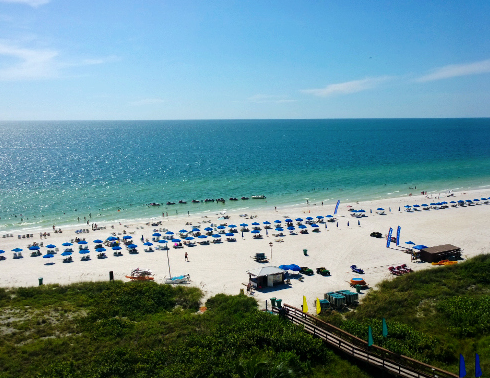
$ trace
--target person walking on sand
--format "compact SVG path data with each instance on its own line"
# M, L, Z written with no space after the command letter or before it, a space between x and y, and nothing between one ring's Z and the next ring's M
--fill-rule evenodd
M185 261L189 262L188 255L187 251L186 253L185 251Z

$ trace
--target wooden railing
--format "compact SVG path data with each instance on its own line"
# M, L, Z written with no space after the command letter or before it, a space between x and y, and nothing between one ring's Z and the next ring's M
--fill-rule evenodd
M355 336L317 318L311 315L302 312L302 310L284 303L282 312L278 307L273 307L273 312L283 315L294 324L302 325L305 331L315 336L320 338L330 345L358 359L378 367L398 376L410 378L427 378L431 377L446 378L458 378L458 375L446 371L405 356L397 354L379 346L373 345L369 347L367 342Z

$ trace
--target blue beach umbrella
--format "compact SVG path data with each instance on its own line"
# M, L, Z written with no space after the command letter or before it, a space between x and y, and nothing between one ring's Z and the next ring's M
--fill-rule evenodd
M99 252L104 252L107 250L104 248L97 248L96 251Z
M277 227L275 230L275 231L282 232L284 229L280 227Z
M383 208L377 208L378 211L382 211L385 209Z
M405 244L411 245L415 245L415 243L411 241L407 241L409 242L405 242Z
M281 265L280 264L279 269L288 270L289 270L290 266L288 265Z
M200 232L200 229L198 228L194 228L193 227L192 232Z
M111 250L120 250L123 248L119 246L115 246L111 248L113 249Z
M254 226L258 226L261 224L258 222L253 222L252 225Z
M205 239L208 237L205 235L201 235L199 236L198 237L198 238Z
M19 252L23 250L24 249L18 248L12 249L13 252Z
M63 246L72 246L73 244L69 242L66 242L61 245Z
M316 224L312 224L311 227L316 228L320 227Z
M305 225L299 225L298 228L303 229L307 228L307 226Z
M162 235L160 233L156 232L151 235L155 237L159 237Z
M38 246L33 246L29 247L29 250L38 250L41 248Z
M184 229L182 229L178 231L180 232L178 233L188 233L188 231Z
M52 244L50 244L45 247L51 249L53 248L56 248L56 246Z
M203 230L207 231L211 231L214 229L210 227L207 227Z
M210 235L214 238L221 238L221 235L217 234Z
M132 249L137 248L137 245L135 244L131 244L127 246L129 247L128 248Z
M301 269L298 265L294 264L290 264L289 266L289 270L296 271L300 271Z
M128 235L127 235L123 236L124 241L125 240L129 240L132 239L132 236Z
M117 238L113 236L111 236L106 239L109 241L113 241L117 240Z
M241 223L240 226L242 227L246 227L249 225L245 223Z
M226 233L225 236L232 237L235 235L232 233Z
M413 246L414 249L418 249L419 250L423 249L428 248L427 246L423 245L417 245Z
M148 246L150 246L154 244L150 242L146 242L142 244Z
M302 222L304 220L301 218L296 218L295 220L299 222Z
M486 198L481 198L481 200L486 201L488 199Z
M419 208L421 206L417 204L412 206L415 208Z
M295 230L295 227L294 226L290 226L286 228L289 230Z
M82 254L87 254L91 251L87 250L80 250L79 253Z
M318 215L320 216L315 217L318 219L324 219L324 216ZM311 218L312 217L308 217L307 219Z
M224 229L226 228L226 227L222 225L218 226L217 229L221 229L219 230Z
M99 239L95 239L97 240L93 240L93 243L98 243L96 244L100 243L103 243L103 241Z
M168 243L168 241L166 240L159 240L158 243L163 244ZM133 247L134 248L137 246Z
M266 222L263 222L263 224L268 225L272 224L268 221L264 221Z
M2 254L6 252L4 250L0 250L0 254Z
M67 251L63 251L65 252L61 253L62 256L67 256L72 255L72 252Z
M306 217L306 220L313 220L314 218L310 216ZM322 218L323 218L323 217L322 216Z
M275 220L274 223L278 223L278 224L282 223L281 220Z
M172 235L175 234L171 231L168 231L164 234L168 235Z
M333 216L331 215L326 215L326 218L333 218Z
M253 230L250 232L256 234L260 233L260 230Z
M236 228L237 226L233 224L228 226L230 228Z
M294 222L293 221L293 220L289 218L284 221L288 223Z
M408 208L412 207L410 206L412 205L406 205L403 207Z
M82 244L84 245L89 243L88 242L84 240L82 240L78 242L79 245L83 245Z
M184 239L186 240L192 240L195 238L193 237L189 236Z
M173 244L174 243L178 243L181 242L181 239L172 239ZM143 245L153 245L151 244L146 244L146 243Z
M52 254L47 254L42 256L44 257L42 258L52 258L55 256Z

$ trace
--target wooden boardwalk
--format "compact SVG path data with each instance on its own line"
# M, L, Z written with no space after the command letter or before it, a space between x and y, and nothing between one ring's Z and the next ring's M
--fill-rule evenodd
M388 350L375 345L368 347L367 342L334 326L308 314L303 313L300 309L285 304L283 306L284 310L280 311L277 307L273 307L273 312L278 313L284 316L293 323L303 326L305 331L315 336L320 338L329 345L355 358L384 370L396 376L410 378L458 378L458 375L446 371L429 365L405 356L394 353Z

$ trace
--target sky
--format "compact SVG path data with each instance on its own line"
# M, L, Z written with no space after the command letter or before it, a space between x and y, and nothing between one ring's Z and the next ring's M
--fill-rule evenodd
M486 0L403 0L310 0L306 1L272 0L144 0L0 0L0 120L163 120L186 119L261 119L490 117L490 1Z

